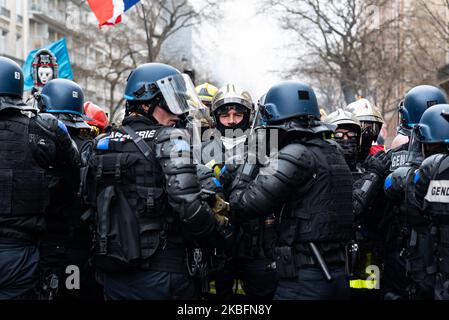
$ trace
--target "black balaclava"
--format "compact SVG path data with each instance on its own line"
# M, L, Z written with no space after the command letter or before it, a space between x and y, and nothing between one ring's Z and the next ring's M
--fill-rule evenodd
M348 138L347 140L343 139L337 139L336 137L335 141L342 147L345 159L351 171L355 171L356 169L359 153L359 133L351 126L346 126L341 125L339 128L351 131L357 133L357 136L353 138Z
M235 130L239 129L243 131L245 131L250 128L250 113L248 109L246 107L239 105L231 104L233 105L224 105L220 107L216 110L214 114L216 119L216 128L218 129L222 136L225 136L225 131L228 130ZM241 122L233 126L224 126L219 120L219 115L225 113L231 109L233 109L239 112L243 112L244 116Z

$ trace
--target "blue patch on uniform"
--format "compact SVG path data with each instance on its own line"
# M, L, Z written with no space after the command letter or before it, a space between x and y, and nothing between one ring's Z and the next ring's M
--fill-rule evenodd
M177 148L176 152L189 152L190 150L190 146L186 141L177 139L179 140L174 140L174 143Z
M212 179L217 187L222 188L222 186L220 182L217 178L214 178Z
M418 170L415 175L414 178L414 185L416 185L419 181L421 177L421 174L419 170Z
M225 173L227 169L226 165L224 165L221 170L220 172L220 176L221 176Z
M105 138L100 139L97 144L96 147L97 150L108 150L109 148L109 141L110 141L109 137L105 137Z
M384 183L384 189L387 190L391 188L392 184L392 178L390 174L386 179Z
M62 121L58 120L58 128L60 128L64 133L69 134L68 131L67 127L66 126Z

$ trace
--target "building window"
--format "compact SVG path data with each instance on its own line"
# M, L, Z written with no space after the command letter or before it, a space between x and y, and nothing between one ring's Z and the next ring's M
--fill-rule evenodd
M6 30L0 29L0 53L6 53L6 50L8 46L8 31Z
M5 17L10 18L11 14L10 10L8 8L8 1L6 0L0 0L0 14Z
M16 57L17 57L21 58L23 55L23 49L22 36L21 34L17 34L16 37Z
M17 0L16 3L16 15L17 21L20 25L21 24L23 23L23 19L22 4L22 0Z

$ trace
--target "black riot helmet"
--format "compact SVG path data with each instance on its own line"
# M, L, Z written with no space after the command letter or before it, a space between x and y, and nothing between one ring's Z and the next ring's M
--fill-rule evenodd
M4 57L0 57L0 75L2 80L0 83L0 111L7 109L17 109L22 110L26 109L26 105L22 101L24 89L24 76L22 70L18 64L12 60L8 58Z
M84 93L80 86L76 83L67 79L58 78L50 81L44 86L38 100L39 109L46 113L51 113L55 115L69 127L80 129L90 129L90 126L84 121L89 120L84 113Z
M295 136L297 134L319 136L323 137L330 134L336 129L335 125L328 124L320 121L320 112L314 90L309 85L296 81L283 81L270 88L260 106L261 123L261 127L281 129L284 133L282 138L280 135L280 141L291 135Z
M261 110L264 122L269 124L297 117L311 117L316 119L320 119L320 112L315 94L312 88L306 84L296 81L284 81L274 86L267 92L263 106Z
M12 60L8 58L4 57L0 57L0 73L2 77L2 80L0 84L0 96L9 96L15 98L22 99L24 90L24 76L22 70L18 64Z
M189 76L181 73L175 68L165 64L157 63L147 63L138 67L132 72L128 78L124 96L126 101L127 115L131 112L137 112L153 120L152 115L155 106L159 106L173 114L185 116L189 111L203 105L195 92L195 88ZM149 111L145 111L141 105L146 105L150 107Z
M427 85L422 85L412 88L406 95L404 101L399 107L399 111L402 120L400 126L405 129L412 129L414 125L418 124L423 114L426 110L434 105L443 104L448 103L447 98L444 92L440 89L436 87Z
M440 104L428 108L423 114L418 125L415 127L417 140L421 143L423 149L423 153L426 157L432 154L448 151L449 141L449 104Z

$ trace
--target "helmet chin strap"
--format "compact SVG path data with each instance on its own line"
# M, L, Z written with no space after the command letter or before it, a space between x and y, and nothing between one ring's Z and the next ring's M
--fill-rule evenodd
M249 113L245 113L243 118L242 121L237 124L233 126L226 126L222 124L219 120L219 118L217 115L215 116L216 122L216 128L218 129L222 136L225 136L226 130L236 130L241 129L239 130L246 131L250 127L249 123L250 117Z

